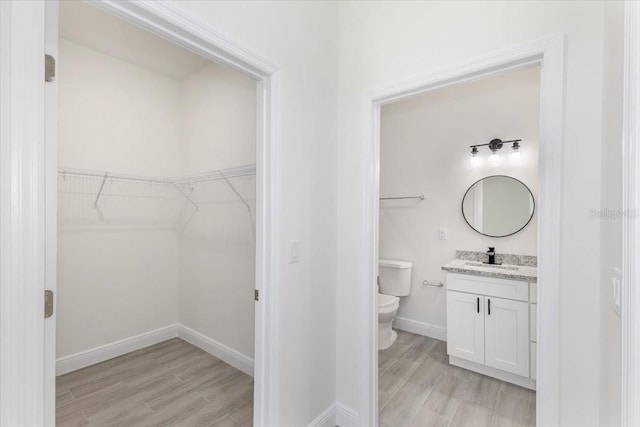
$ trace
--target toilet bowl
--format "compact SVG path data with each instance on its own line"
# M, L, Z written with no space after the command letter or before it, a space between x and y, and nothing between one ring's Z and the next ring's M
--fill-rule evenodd
M397 333L392 328L393 320L399 307L399 298L394 296L382 294L378 293L378 349L383 350L391 347L397 338Z
M400 302L400 297L409 295L411 286L411 279L412 263L407 261L391 260L386 260L380 259L378 265L378 294L377 298L378 302L377 306L378 310L378 349L383 350L391 347L397 338L397 334L392 328L393 320L399 308Z

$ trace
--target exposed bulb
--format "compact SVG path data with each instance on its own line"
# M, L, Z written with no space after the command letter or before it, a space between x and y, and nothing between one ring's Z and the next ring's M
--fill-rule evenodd
M498 152L497 151L493 151L489 157L489 163L493 165L499 164L501 159L501 158Z
M520 161L521 157L521 153L519 141L515 141L512 146L511 159L516 162Z

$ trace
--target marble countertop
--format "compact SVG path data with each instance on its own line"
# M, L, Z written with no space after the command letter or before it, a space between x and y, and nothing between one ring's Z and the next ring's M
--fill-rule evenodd
M442 270L454 273L467 274L488 277L492 277L533 282L537 282L537 266L507 264L495 265L484 264L480 261L464 259L454 259L454 260L442 266Z

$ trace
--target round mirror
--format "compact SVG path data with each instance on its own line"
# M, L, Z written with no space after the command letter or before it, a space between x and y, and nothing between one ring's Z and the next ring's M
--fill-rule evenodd
M475 231L490 237L505 237L516 233L524 228L530 221L533 215L535 206L533 195L528 187L520 181L508 176L496 175L483 178L471 185L464 195L462 203L462 212L466 221Z

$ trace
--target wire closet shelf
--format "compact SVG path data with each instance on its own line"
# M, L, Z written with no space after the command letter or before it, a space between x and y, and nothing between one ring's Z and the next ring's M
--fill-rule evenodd
M231 189L246 207L250 210L249 205L229 179L244 177L255 176L256 172L256 168L255 164L250 164L241 166L204 172L196 174L168 177L155 177L126 174L108 171L102 171L86 169L68 168L61 168L58 172L59 178L64 179L68 177L91 178L100 180L93 205L97 208L101 196L107 182L124 182L163 186L173 188L177 191L197 210L199 207L196 202L192 199L186 189L195 184L220 180L224 180Z

